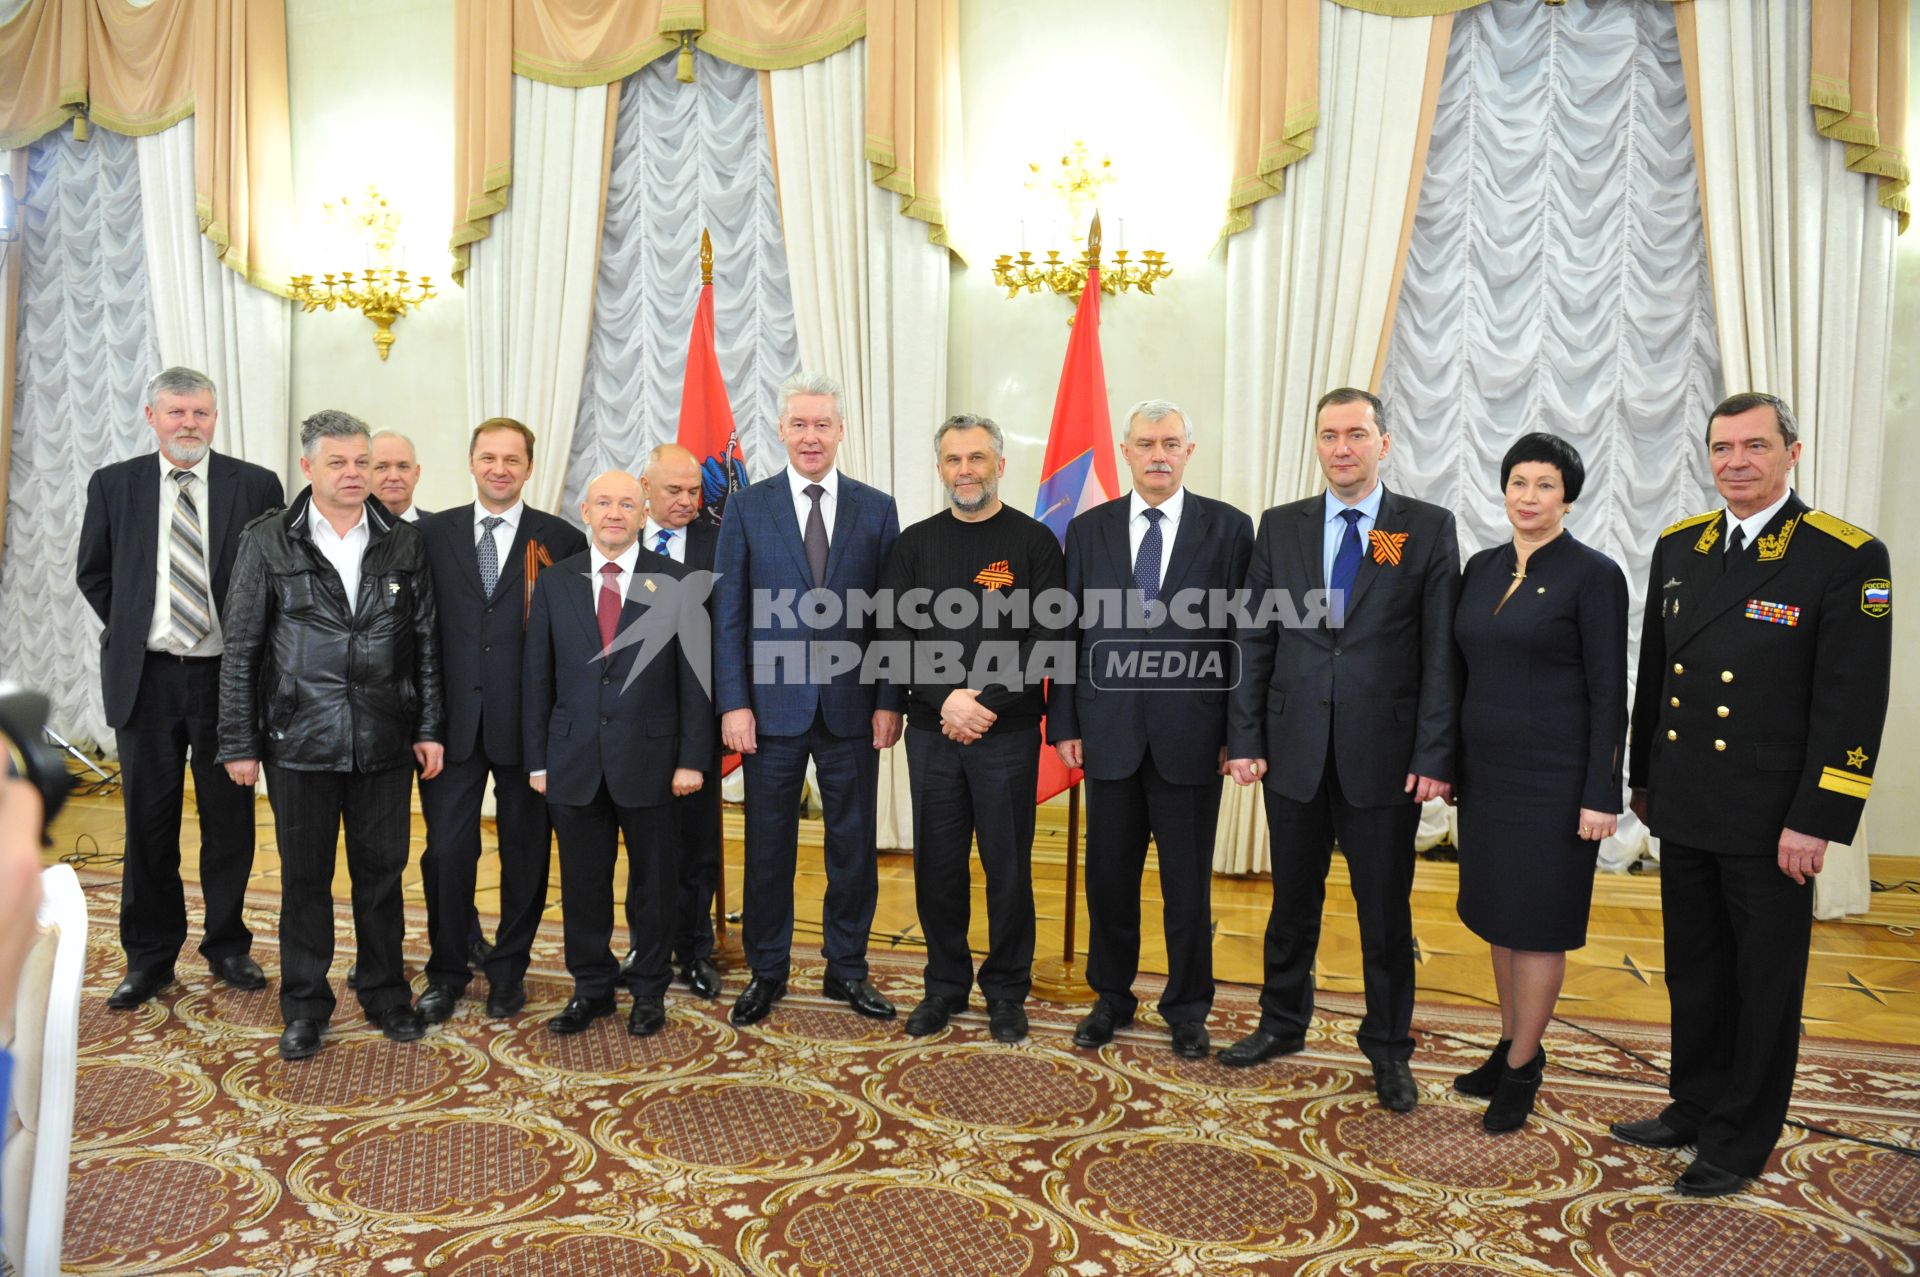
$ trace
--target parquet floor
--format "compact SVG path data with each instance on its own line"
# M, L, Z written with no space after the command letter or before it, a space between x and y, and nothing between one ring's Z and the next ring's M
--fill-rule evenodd
M1804 1016L1807 1033L1875 1042L1920 1044L1920 892L1877 893L1871 914L1843 921L1816 923ZM1599 877L1587 946L1571 955L1561 1015L1663 1022L1667 1017L1657 873ZM1455 868L1451 863L1421 861L1412 898L1422 999L1467 1003L1491 999L1494 992L1484 946L1454 916ZM1270 891L1265 878L1214 877L1215 973L1220 981L1257 983ZM125 828L118 796L73 799L54 825L47 862L69 855L102 869L118 858ZM1064 931L1064 812L1042 808L1034 859L1040 955L1061 955ZM1353 904L1338 857L1329 884L1319 962L1320 982L1330 990L1359 991L1360 949ZM910 855L882 854L874 945L908 951L918 947ZM824 880L815 821L804 824L796 893L798 949L817 937ZM257 806L259 832L252 888L276 891L279 866L270 811L264 797ZM1164 971L1164 953L1157 922L1160 886L1150 867L1143 889L1143 970ZM728 908L739 908L742 814L730 806L725 816ZM489 826L478 894L483 914L497 905L498 878ZM1920 880L1920 858L1875 857L1877 881ZM419 855L424 846L424 827L415 811L406 891L409 902L420 902ZM182 848L186 875L194 879L197 832L190 801ZM973 938L977 949L986 946L984 892L976 874ZM1086 917L1081 899L1076 922L1077 951L1085 957ZM557 865L547 916L559 918ZM344 899L346 875L342 856L335 888Z

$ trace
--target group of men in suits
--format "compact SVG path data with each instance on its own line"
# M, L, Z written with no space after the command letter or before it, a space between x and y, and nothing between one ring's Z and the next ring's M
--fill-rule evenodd
M943 1028L980 984L995 1038L1021 1038L1033 945L1030 804L1041 732L1088 784L1089 983L1099 998L1073 1034L1078 1047L1100 1048L1136 1016L1144 856L1158 848L1169 975L1159 1006L1177 1054L1209 1054L1212 853L1223 778L1263 786L1274 865L1259 1026L1218 1056L1246 1068L1305 1046L1326 877L1335 846L1346 856L1358 909L1366 1005L1357 1036L1384 1108L1414 1108L1411 889L1419 804L1449 797L1455 762L1457 543L1452 515L1380 483L1392 439L1378 398L1341 387L1316 404L1313 435L1325 491L1250 518L1183 485L1195 444L1188 414L1164 399L1132 406L1120 441L1132 491L1076 515L1061 549L1044 526L999 502L1005 442L991 419L956 415L934 434L946 508L902 533L893 498L840 472L841 392L829 378L800 375L780 391L781 472L732 494L717 529L702 514L698 460L673 444L654 450L642 478L611 471L589 485L578 529L523 504L533 434L504 417L481 423L470 440L476 503L407 524L415 463L365 497L374 442L352 418L322 427L302 463L314 485L287 514L269 473L210 453L214 391L200 374L170 368L148 390L159 452L95 474L80 558L80 584L102 618L107 713L120 732L129 830L122 936L129 969L112 1005L134 1006L166 983L187 929L178 872L181 773L191 752L202 819L208 962L229 985L261 987L239 906L253 847L249 794L214 782L213 751L238 781L265 751L284 857L326 853L326 878L300 873L315 899L286 902L301 987L286 994L285 1055L311 1054L332 1004L315 985L337 823L345 810L361 953L379 955L361 1004L395 1038L450 1016L478 957L496 1017L521 1009L530 943L546 900L549 833L558 833L571 998L551 1029L580 1032L631 991L630 1033L658 1032L674 967L700 997L719 994L706 915L718 863L720 750L742 755L747 796L743 935L750 975L729 1016L739 1026L764 1020L789 989L800 796L811 766L824 815L823 993L874 1019L896 1014L869 978L867 942L877 896L877 756L906 734L913 786L917 899L930 959L909 1034ZM1632 741L1634 804L1667 841L1668 980L1675 1006L1675 1103L1657 1118L1614 1128L1631 1143L1701 1148L1682 1192L1732 1192L1766 1160L1785 1114L1810 915L1809 881L1829 840L1851 837L1870 784L1887 694L1891 589L1884 545L1793 497L1786 480L1800 449L1789 407L1772 396L1735 396L1709 420L1709 458L1728 508L1671 527L1655 553ZM259 652L309 652L261 630L327 609L344 636L343 703L362 709L352 654L383 653L421 777L432 954L418 1005L405 1007L397 960L397 869L350 810L357 801L405 827L388 782L374 799L313 787L314 767L355 775L385 742L349 728L344 759L300 755L302 678ZM875 676L834 652L942 639L970 655L985 637L1068 645L1072 675L1047 692L1006 675ZM1066 629L1031 620L993 635L951 618L916 630L855 605L862 596L959 589L984 596L1061 590L1084 606ZM491 779L499 807L503 920L489 951L470 942L482 794ZM1158 681L1112 659L1141 645L1164 652L1213 646L1228 665ZM976 844L988 875L989 954L976 973L967 946L968 857ZM249 525L238 594L248 670L220 669L239 530ZM613 959L615 846L624 836L630 862L626 964ZM1256 614L1178 613L1163 602L1185 591L1243 599ZM252 564L291 535L304 557L278 578ZM386 574L363 572L367 543L415 547ZM711 619L710 654L682 641L689 598ZM356 535L364 560L345 567L340 546ZM1140 616L1096 604L1118 590ZM800 595L837 607L765 606Z

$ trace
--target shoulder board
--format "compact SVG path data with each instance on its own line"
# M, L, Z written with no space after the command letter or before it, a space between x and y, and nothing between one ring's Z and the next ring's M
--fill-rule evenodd
M1850 548L1857 549L1874 539L1872 534L1823 511L1810 509L1802 518L1803 523L1818 529L1843 542Z
M1662 538L1683 530L1711 521L1719 516L1720 511L1718 509L1686 518L1667 527L1661 534Z

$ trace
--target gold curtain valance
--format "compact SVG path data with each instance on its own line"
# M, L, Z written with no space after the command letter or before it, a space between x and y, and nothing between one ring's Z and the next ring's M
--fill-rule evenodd
M156 133L193 115L195 123L196 206L202 233L216 245L221 262L256 286L284 292L286 267L273 242L274 233L291 225L285 15L282 0L161 0L139 7L122 0L30 0L0 30L0 149L20 148L78 116L118 133L135 136Z
M1908 0L1812 0L1810 96L1819 133L1844 145L1847 169L1879 177L1879 204L1896 211L1903 232L1910 218L1909 173L1905 134L1909 85Z
M866 153L875 184L900 196L903 214L929 222L932 242L946 244L941 175L950 130L958 113L956 0L637 0L612 6L599 0L459 0L455 20L455 181L458 216L451 240L455 280L464 278L470 244L488 234L490 218L504 208L512 174L512 75L568 88L615 82L689 40L714 57L760 70L790 68L826 58L864 36L868 39Z

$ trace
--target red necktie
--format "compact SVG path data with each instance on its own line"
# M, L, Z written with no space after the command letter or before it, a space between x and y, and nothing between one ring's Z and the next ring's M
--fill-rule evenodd
M611 648L616 636L623 601L618 586L620 568L618 564L610 561L601 567L602 581L598 599L597 614L603 655Z

